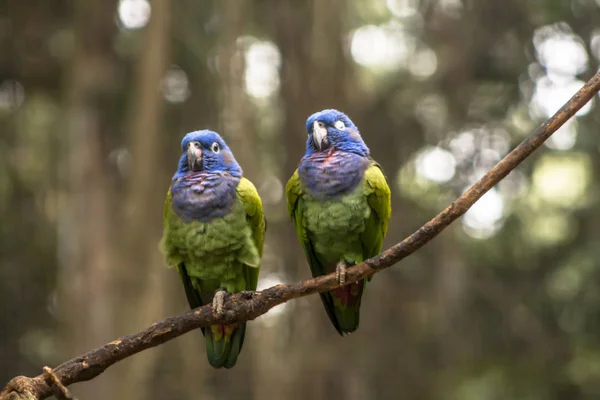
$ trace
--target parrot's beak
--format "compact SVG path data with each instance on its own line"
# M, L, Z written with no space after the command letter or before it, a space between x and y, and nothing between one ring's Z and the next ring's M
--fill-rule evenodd
M320 151L327 147L329 143L327 130L326 127L321 124L316 120L313 124L313 140L316 146Z
M198 142L188 142L187 154L188 166L190 171L197 172L201 171L203 167L202 162L202 152L201 147Z

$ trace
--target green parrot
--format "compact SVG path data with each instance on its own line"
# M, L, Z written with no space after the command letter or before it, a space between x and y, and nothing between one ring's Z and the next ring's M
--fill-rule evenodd
M217 316L223 313L223 304L226 294L256 290L261 261L266 224L261 200L254 185L242 176L242 171L224 140L215 132L207 130L190 132L183 138L182 145L183 152L166 198L164 212L164 229L161 244L167 266L175 266L179 273L190 308L195 308L211 302L213 311ZM232 368L236 362L244 341L246 323L231 325L216 325L201 329L205 337L208 362L215 368Z
M308 136L305 154L302 158L297 169L286 185L288 211L296 228L296 232L307 258L313 277L324 275L335 271L340 287L334 290L319 294L330 320L340 335L353 332L358 328L361 299L366 285L365 279L345 285L347 266L359 263L380 253L391 213L390 190L382 169L370 156L369 150L362 139L357 128L345 114L337 110L329 109L311 115L306 122Z

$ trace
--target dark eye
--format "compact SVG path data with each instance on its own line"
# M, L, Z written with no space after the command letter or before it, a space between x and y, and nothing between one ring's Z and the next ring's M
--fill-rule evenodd
M199 142L194 142L193 145L194 143L194 148L195 146L198 150L201 146Z
M211 150L215 153L219 153L220 149L219 143L215 142L211 145Z

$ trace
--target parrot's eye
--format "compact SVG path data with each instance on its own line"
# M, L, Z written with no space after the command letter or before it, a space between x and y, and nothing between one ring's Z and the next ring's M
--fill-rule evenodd
M334 123L334 127L339 130L344 130L346 127L343 121L339 120Z
M219 153L220 149L219 143L215 142L211 145L211 150L215 153Z
M316 122L319 128L325 129L326 127L325 123L320 121L318 121ZM311 133L314 133L312 132L308 132L309 137Z
M197 147L195 148L200 149L201 146L199 142L194 142L193 145L194 143L194 147Z

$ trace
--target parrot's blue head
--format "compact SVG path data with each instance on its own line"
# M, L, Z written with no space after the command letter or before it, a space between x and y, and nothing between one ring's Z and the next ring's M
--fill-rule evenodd
M306 120L306 128L308 133L308 137L306 145L306 154L311 155L318 152L327 151L332 148L342 151L353 153L365 157L369 155L369 150L362 138L357 128L347 115L335 109L327 109L313 114Z
M178 168L173 178L176 179L191 173L198 172L226 172L233 176L242 177L242 170L226 143L218 133L208 130L201 130L189 133L184 137L181 144L183 153L180 158Z

